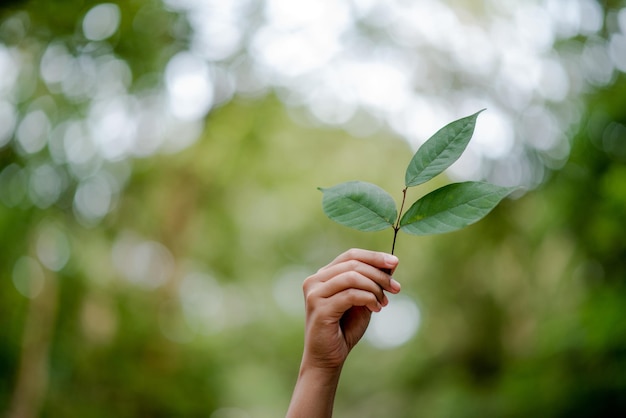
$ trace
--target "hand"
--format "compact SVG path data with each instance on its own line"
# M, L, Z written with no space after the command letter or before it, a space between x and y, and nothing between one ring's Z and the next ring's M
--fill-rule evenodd
M393 273L398 263L398 258L388 254L358 249L353 249L344 253L304 281L303 287L306 306L306 318L305 347L299 374L287 414L287 418L328 418L332 416L334 399L342 367L350 351L362 337L369 323L371 313L379 311L389 303L384 291L398 293L401 286L382 269Z
M394 271L398 263L397 257L389 254L359 249L353 249L344 253L304 281L303 287L306 306L305 348L302 366L326 369L340 369L345 361L349 352L360 340L367 328L372 312L377 312L389 303L384 290L395 294L400 291L400 285L388 274L380 270Z

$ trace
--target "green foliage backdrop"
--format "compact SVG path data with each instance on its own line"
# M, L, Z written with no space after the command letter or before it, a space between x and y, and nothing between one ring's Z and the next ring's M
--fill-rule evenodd
M307 117L279 101L280 92L256 97L234 97L199 120L199 138L185 149L89 160L85 165L57 158L52 144L27 153L17 127L0 149L0 411L8 417L274 417L284 415L299 366L303 323L300 281L342 251L353 246L390 251L391 231L362 234L333 224L323 215L317 188L360 178L394 192L413 153L406 141L383 131L365 138L313 123L301 123ZM623 416L626 412L626 240L626 77L617 71L610 85L589 91L582 99L586 105L569 140L570 157L536 189L500 204L485 220L456 233L425 237L400 236L398 280L420 309L421 319L418 333L405 344L387 350L365 342L357 347L345 368L337 398L337 417L584 417ZM19 121L40 108L48 111L50 126L86 116L97 99L90 90L72 96L43 82L35 64L51 41L62 43L72 55L123 61L132 75L119 94L140 100L163 87L161 77L168 60L190 43L188 17L157 1L117 3L122 17L119 29L106 43L90 42L81 36L80 21L97 2L15 2L0 6L0 47L21 60L23 70L3 93L13 101ZM97 193L80 200L99 173L112 183L108 211L98 218ZM58 188L34 180L43 166L44 179L61 179ZM435 178L429 191L449 181ZM620 5L605 5L607 17ZM0 66L8 77L12 69Z

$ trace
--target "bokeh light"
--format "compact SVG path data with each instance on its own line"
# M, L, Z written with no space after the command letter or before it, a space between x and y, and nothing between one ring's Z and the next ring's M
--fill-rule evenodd
M380 312L373 314L368 328L364 337L369 343L378 348L383 349L391 349L403 345L416 335L420 325L421 319L420 311L414 300L407 296L403 295L389 295L389 304Z
M13 268L12 277L13 283L17 291L22 295L30 299L37 297L42 291L45 285L45 276L40 264L35 260L27 256L23 256L17 260Z
M273 290L273 295L276 302L283 311L288 314L299 318L303 316L304 310L304 299L302 293L302 283L305 278L311 275L311 272L303 266L287 266L277 273L274 283Z
M209 69L207 64L202 60L189 53L180 53L172 58L167 65L165 72L165 79L170 99L169 102L173 115L185 120L196 120L205 117L209 111L213 103L213 85L210 79Z
M128 232L121 235L114 243L111 253L113 264L119 273L127 280L131 283L146 289L154 289L163 285L171 279L175 266L175 261L170 251L162 244L158 242L144 239L132 232Z
M611 32L607 42L596 36L603 24L603 8L593 0L552 0L502 4L491 0L474 9L439 0L417 3L369 1L308 2L295 4L279 0L258 3L242 0L219 2L169 0L167 6L185 14L191 26L189 48L172 55L154 88L135 94L132 87L137 80L126 61L115 54L109 42L119 30L122 18L119 6L112 3L99 3L85 12L80 26L87 41L81 49L60 38L34 49L18 51L10 45L0 45L0 146L6 146L14 135L16 149L25 154L41 153L47 145L57 165L69 162L67 169L77 181L62 187L86 193L79 185L99 170L109 170L101 162L144 158L159 152L177 152L195 143L202 129L201 122L212 110L237 96L258 96L273 91L288 107L309 113L308 122L337 126L360 138L383 130L401 136L416 149L445 122L484 109L471 148L449 172L455 179L486 179L499 184L535 187L545 179L545 160L549 169L559 168L570 152L564 133L575 126L581 103L575 98L590 87L609 84L624 67L625 14L623 8L606 18ZM38 72L53 98L18 117L14 103L34 95L34 74ZM4 31L17 39L25 36L30 24L26 14L17 14L4 22ZM84 119L56 117L58 99L84 105L87 110ZM588 40L557 51L553 44L578 35L590 36ZM140 32L150 10L142 10L133 26ZM113 206L101 204L92 219L103 219ZM535 153L546 156L540 159L527 157ZM110 200L104 186L102 201ZM63 149L58 143L60 136L65 136Z
M120 21L120 9L115 3L102 3L90 9L84 17L82 27L86 38L93 41L101 41L106 39L113 35L117 31Z
M13 133L17 120L17 114L12 104L6 101L0 101L0 148L7 144L11 140Z
M196 273L189 273L184 277L179 289L180 297L180 302L187 322L189 326L193 331L202 335L210 335L219 332L224 326L228 308L224 302L224 295L220 285L213 277L205 273Z
M66 265L70 258L71 254L70 244L66 234L61 227L55 223L47 222L40 226L39 233L36 243L36 251L39 261L47 268L52 271L59 271Z

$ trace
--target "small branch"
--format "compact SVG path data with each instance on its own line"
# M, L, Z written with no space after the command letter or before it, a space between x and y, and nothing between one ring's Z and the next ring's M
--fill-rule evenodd
M401 205L395 225L393 226L394 232L393 240L392 245L391 254L394 254L396 241L397 239L397 235L400 228L399 224L402 216L405 203L406 199L406 194L408 187L405 187L402 192L403 194Z
M395 245L397 237L398 229L397 230L394 226L394 233L392 245L391 253L393 256L395 249Z

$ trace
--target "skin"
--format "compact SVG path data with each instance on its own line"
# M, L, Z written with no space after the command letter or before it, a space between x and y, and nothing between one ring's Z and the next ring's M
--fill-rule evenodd
M400 284L380 269L387 269L393 273L398 264L398 258L389 254L359 249L351 249L340 255L330 263L305 280L303 284L306 313L304 351L298 377L286 418L326 418L332 416L333 405L341 371L349 353L366 331L372 312L378 312L389 303L385 291L395 294L400 291Z

